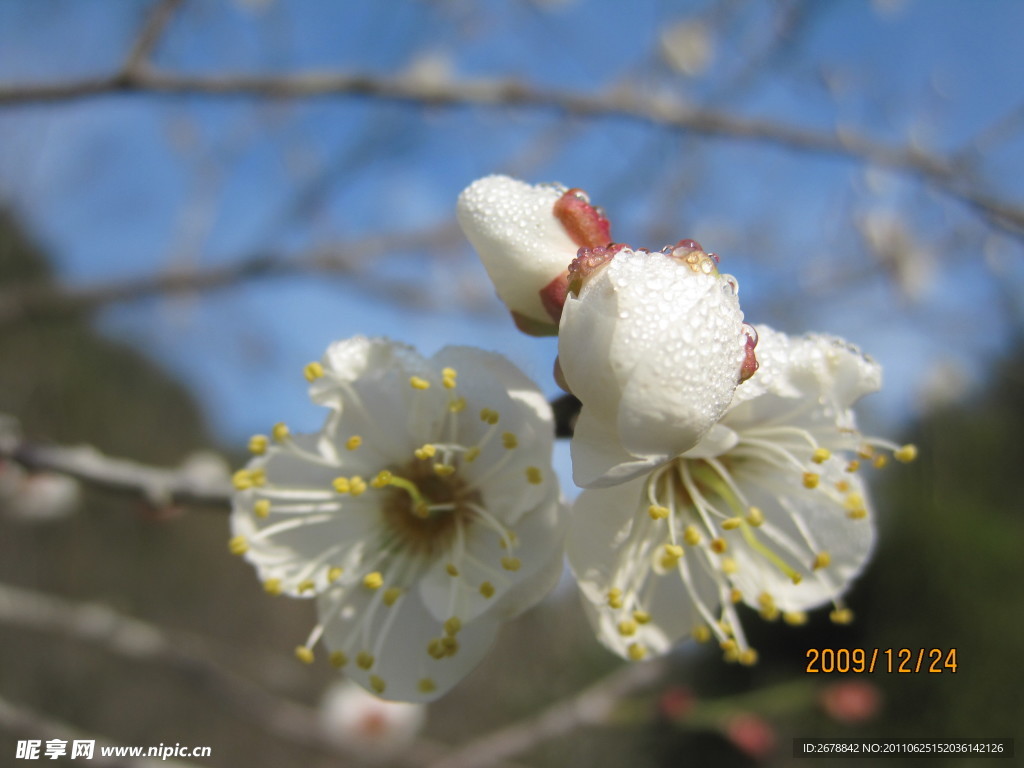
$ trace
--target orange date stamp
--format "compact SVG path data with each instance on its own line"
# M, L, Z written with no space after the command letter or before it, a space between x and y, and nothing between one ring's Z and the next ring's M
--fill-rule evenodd
M935 648L852 648L811 648L807 650L805 672L809 674L834 674L883 672L888 673L956 673L958 668L957 651L956 647L947 649Z

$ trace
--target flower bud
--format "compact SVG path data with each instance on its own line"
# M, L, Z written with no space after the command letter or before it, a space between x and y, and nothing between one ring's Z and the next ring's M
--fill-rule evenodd
M600 210L593 206L584 192L554 184L531 185L506 176L494 175L477 180L462 192L457 202L457 218L466 235L476 250L501 299L508 307L521 330L534 335L554 335L567 290L567 267L581 247L608 246L611 226Z

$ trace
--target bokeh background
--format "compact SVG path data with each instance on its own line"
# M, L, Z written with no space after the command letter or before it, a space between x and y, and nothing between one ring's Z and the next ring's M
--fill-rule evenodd
M554 343L517 334L454 220L454 198L473 179L493 172L583 187L612 219L614 239L653 249L687 236L700 240L737 279L746 317L790 332L833 332L861 346L884 366L887 385L859 408L864 431L919 445L920 460L872 476L881 539L875 559L850 596L856 623L835 628L820 614L798 629L746 617L762 662L752 670L726 666L712 649L687 645L658 668L655 680L635 685L589 634L570 583L505 631L493 655L455 691L430 708L425 732L394 762L429 766L479 739L527 735L504 765L811 765L792 758L792 737L1020 737L1024 518L1015 478L1024 464L1024 182L1023 5L1009 0L778 0L575 0L203 1L10 0L0 3L0 409L3 432L31 444L92 445L108 456L214 474L240 462L247 437L282 419L300 431L318 428L323 415L307 401L301 368L332 340L356 334L392 336L430 354L446 344L473 344L505 353L553 396ZM247 565L226 555L227 515L215 505L166 505L84 484L67 486L4 459L0 474L0 764L13 760L16 740L76 732L119 745L210 745L212 757L181 761L195 766L357 765L372 758L332 741L318 702L337 676L326 664L302 667L290 655L314 621L310 605L266 597ZM806 675L806 651L823 647L957 649L957 669L935 674ZM564 705L590 683L621 694L606 721L544 736L530 719ZM563 444L558 453L567 495L574 494ZM929 762L971 766L977 757Z

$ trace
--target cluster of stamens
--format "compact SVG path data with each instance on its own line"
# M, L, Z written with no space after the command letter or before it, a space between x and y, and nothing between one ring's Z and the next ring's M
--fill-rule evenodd
M267 593L323 594L333 608L321 609L320 620L304 644L297 647L294 655L305 664L314 662L313 648L329 623L340 619L351 603L352 590L364 591L362 615L343 617L352 624L342 646L330 653L330 664L341 669L351 662L366 672L374 669L394 618L388 615L373 638L368 630L380 610L398 611L409 590L439 558L450 578L448 619L438 622L439 632L423 650L424 659L440 661L458 654L465 602L470 591L488 601L511 585L523 562L515 555L520 543L514 531L483 507L480 486L504 470L519 446L519 436L502 428L499 411L483 407L476 416L484 426L482 434L471 446L459 443L460 419L469 417L466 398L459 395L456 369L444 368L438 380L414 374L407 382L416 399L439 384L447 397L429 399L431 403L443 402L444 413L438 435L371 475L339 474L324 488L299 489L286 485L286 479L269 477L263 461L233 475L234 489L251 493L251 509L257 531L250 539L238 535L229 541L230 551L241 556L257 543L301 526L325 524L335 515L375 515L380 540L372 552L359 541L326 542L321 556L306 564L290 582L291 591L280 578L268 578L263 584ZM269 434L251 437L248 448L258 458L280 451L316 464L344 468L347 454L366 451L373 438L356 434L335 438L334 457L315 454L294 440L285 424L277 424ZM483 562L466 549L468 528L478 525L496 534L502 554L496 563ZM492 442L501 446L469 481L462 470L477 461ZM544 481L541 468L530 465L521 471L524 488ZM321 363L310 363L303 371L310 382L329 375ZM356 408L361 398L348 381L336 382ZM427 673L417 683L421 693L431 693L437 684ZM378 693L384 693L387 681L372 673L368 683ZM488 578L471 584L464 573L471 564L473 571Z
M606 593L606 606L613 611L618 632L628 643L626 652L630 659L642 660L650 650L639 640L629 642L651 618L649 606L656 579L678 576L702 621L691 632L700 643L716 638L726 661L749 665L757 662L757 652L747 644L735 605L741 602L754 606L762 618L800 625L808 618L803 611L782 611L770 591L748 596L734 585L733 578L741 568L733 553L740 546L798 585L806 578L817 579L832 597L831 621L842 624L851 622L854 614L838 597L842 581L830 575L831 554L817 545L814 534L795 514L791 516L802 539L795 542L783 535L767 519L762 509L750 503L732 475L747 460L767 461L780 472L796 473L807 492L822 495L821 503L854 521L864 520L868 515L865 499L846 478L826 482L823 465L834 460L833 452L818 442L810 432L797 427L783 426L747 430L733 449L719 458L677 459L650 474L627 541L620 551L613 584ZM885 467L890 457L902 462L913 461L917 454L914 445L899 446L881 439L845 434L841 437L861 440L854 456L840 470L842 474L855 474L862 466ZM697 575L710 576L716 587L717 595L701 595Z

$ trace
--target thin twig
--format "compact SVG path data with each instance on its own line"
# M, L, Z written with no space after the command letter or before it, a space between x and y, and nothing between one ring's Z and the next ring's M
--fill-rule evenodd
M664 675L665 661L660 659L648 662L623 666L579 693L556 703L534 716L483 736L453 751L431 766L431 768L483 768L524 753L549 740L564 736L582 727L606 724L611 721L617 703L625 696L652 683Z
M13 84L0 87L0 107L87 99L110 94L196 95L283 99L350 96L437 107L516 107L555 111L576 117L621 119L707 137L772 144L799 151L843 157L919 176L943 192L980 212L992 225L1019 237L1024 231L1024 208L977 189L961 176L955 165L945 158L911 146L888 145L850 130L824 132L776 121L741 117L727 112L674 104L641 96L632 91L598 94L536 88L511 80L428 82L404 76L389 77L337 72L272 75L229 74L219 75L188 75L150 70L122 72L108 76L39 84Z
M182 0L160 0L152 9L145 24L135 41L124 62L122 71L126 73L137 73L142 71L150 65L150 58L171 19L181 4Z

